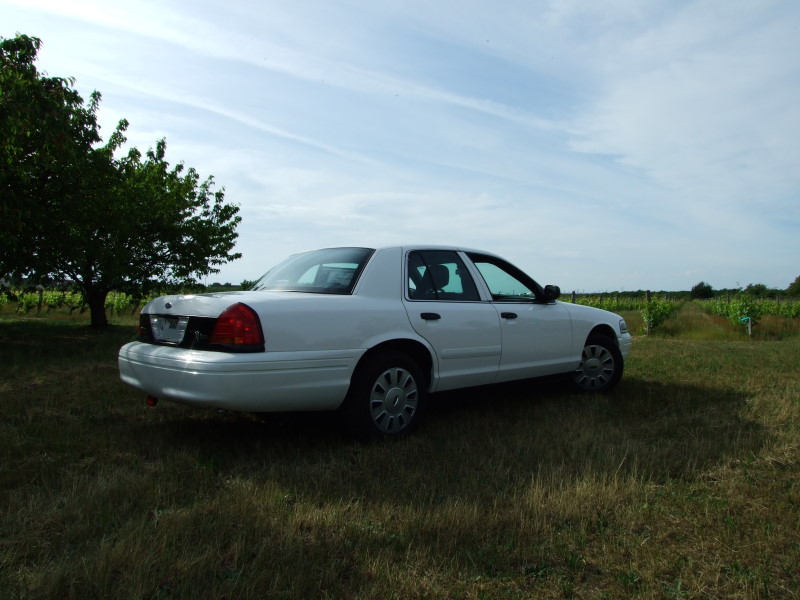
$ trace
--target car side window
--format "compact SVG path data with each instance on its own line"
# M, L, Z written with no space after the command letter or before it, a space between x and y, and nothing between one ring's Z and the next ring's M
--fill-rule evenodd
M453 251L431 250L427 251L414 251L408 254L408 295L409 299L424 300L479 301L480 297L476 286L471 276L457 253Z
M535 300L537 296L537 284L523 273L511 265L493 257L470 254L470 258L474 263L487 285L494 301L514 302Z
M266 273L251 289L256 290L275 290L344 295L351 293L364 266L374 250L362 248L331 248L302 253L290 257Z

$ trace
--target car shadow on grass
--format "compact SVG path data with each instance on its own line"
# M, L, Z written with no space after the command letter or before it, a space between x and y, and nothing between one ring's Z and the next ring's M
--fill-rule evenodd
M330 461L332 470L351 463L354 455L367 471L374 460L393 472L393 495L413 494L420 481L419 470L425 471L425 486L437 496L473 497L484 486L507 491L535 477L628 475L654 481L688 478L727 459L755 455L769 440L763 426L743 416L747 399L736 391L628 378L611 394L572 394L559 378L544 378L432 395L424 422L416 433L404 440L366 444L356 442L343 432L335 413L313 413L254 415L172 408L168 416L140 424L135 436L150 438L154 444L195 449L198 453L216 456L219 468L247 469L247 461ZM344 471L338 480L367 481L370 477L354 478ZM347 496L359 496L358 489L348 489Z
M444 395L429 414L429 429L436 435L446 435L446 429L473 428L476 436L501 435L534 463L539 471L547 471L550 465L573 461L568 470L573 473L593 471L597 474L630 473L655 481L690 477L731 457L750 457L769 443L769 435L761 424L747 417L747 396L734 390L696 385L657 382L628 377L610 394L573 394L560 378L526 381ZM496 450L500 454L506 452L501 444Z

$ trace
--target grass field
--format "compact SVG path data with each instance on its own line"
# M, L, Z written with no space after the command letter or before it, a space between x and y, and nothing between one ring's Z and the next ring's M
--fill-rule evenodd
M363 445L342 436L328 415L277 415L264 418L193 410L168 403L147 409L141 394L119 383L115 360L118 347L133 336L133 321L98 334L72 318L0 318L0 598L281 598L800 598L800 341L795 323L763 323L757 340L688 304L655 335L637 337L621 386L610 397L573 396L555 381L527 382L435 397L427 420L414 437L398 443Z

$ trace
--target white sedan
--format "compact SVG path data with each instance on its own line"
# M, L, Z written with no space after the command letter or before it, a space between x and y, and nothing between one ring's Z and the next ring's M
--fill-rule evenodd
M557 301L560 291L556 286L541 286L521 270L494 254L470 249L435 246L400 246L380 248L329 248L293 255L266 273L249 291L165 296L150 301L142 310L138 340L122 347L118 355L121 380L145 392L151 405L160 399L198 406L254 412L339 410L354 433L364 438L396 437L408 434L420 423L428 393L563 373L577 390L607 393L619 382L632 342L624 320L611 312Z

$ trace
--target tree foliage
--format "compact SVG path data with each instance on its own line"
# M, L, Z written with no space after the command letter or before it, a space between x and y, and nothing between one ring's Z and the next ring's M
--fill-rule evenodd
M95 113L100 96L94 93L87 107L79 95L71 86L74 80L58 77L47 77L39 72L34 64L41 40L23 35L10 39L0 39L0 277L11 272L46 266L36 264L38 249L43 243L43 228L52 209L63 201L64 194L74 188L77 167L100 139Z
M800 297L800 276L798 276L788 287L786 291L787 296L796 298Z
M0 253L0 273L74 281L90 307L93 326L107 325L103 302L112 289L140 297L154 286L192 284L199 277L218 272L218 266L242 255L231 252L237 239L238 207L224 201L224 189L215 189L213 177L204 179L193 169L180 164L171 167L166 160L166 140L160 140L143 156L135 147L117 159L128 123L122 119L104 146L101 142L96 116L101 94L94 92L87 106L72 87L73 80L43 77L33 65L41 41L25 36L0 41L3 72L0 120L2 215Z
M713 287L709 284L701 281L692 288L690 292L690 297L693 299L708 299L713 298L714 294Z
M751 297L760 298L766 297L770 295L774 295L775 290L771 290L764 284L748 284L744 290L744 294Z

